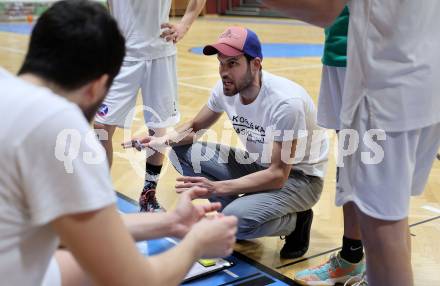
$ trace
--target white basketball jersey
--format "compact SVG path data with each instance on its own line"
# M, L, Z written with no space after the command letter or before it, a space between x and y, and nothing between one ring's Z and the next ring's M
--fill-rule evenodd
M144 60L151 60L176 54L176 50L175 45L171 42L167 42L160 37L161 31L161 24L169 22L169 14L172 0L108 0L109 7L112 14L116 19L123 35L126 40L126 56L125 60L131 61Z

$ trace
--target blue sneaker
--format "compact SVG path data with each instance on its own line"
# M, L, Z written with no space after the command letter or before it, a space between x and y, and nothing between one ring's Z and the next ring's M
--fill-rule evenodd
M322 264L316 267L310 268L299 272L295 274L294 280L301 285L317 286L328 285L334 285L337 283L345 283L350 280L354 282L359 282L361 277L365 270L365 262L363 258L359 263L351 263L341 258L339 253L330 256L329 260ZM355 281L356 277L358 279Z

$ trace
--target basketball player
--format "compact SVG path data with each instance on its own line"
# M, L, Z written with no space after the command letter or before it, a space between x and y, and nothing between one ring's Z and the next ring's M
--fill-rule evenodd
M185 14L178 24L168 24L172 0L151 1L139 0L109 0L108 2L111 13L116 19L120 29L126 40L126 53L120 73L116 77L108 95L99 110L95 119L94 129L106 130L107 137L101 137L101 142L105 148L110 166L113 160L112 138L116 127L130 128L133 117L137 94L140 88L142 93L144 119L151 136L162 136L167 128L177 123L180 119L178 108L176 58L176 43L181 40L203 8L206 0L193 0L189 1ZM139 199L140 211L145 212L152 212L162 210L155 195L158 178L160 174L164 157L161 152L150 149L151 153L147 158L144 185Z
M439 25L440 1L428 0L421 2L401 0L395 1L351 0L349 4L350 12L350 24L348 36L348 67L341 110L341 130L348 129L356 130L361 139L372 130L376 133L373 143L381 149L380 155L371 157L371 141L362 141L353 154L344 157L342 161L344 167L340 168L336 196L336 205L344 205L351 202L355 204L358 216L347 217L354 226L358 220L366 253L368 283L373 286L392 285L406 286L413 285L408 220L410 195L420 195L423 191L440 144L440 114L437 109L440 104L440 98L437 94L440 90L440 52L440 38L435 37ZM266 0L262 2L282 11L287 15L320 26L329 26L343 9L348 0ZM346 138L340 138L343 143Z
M318 101L318 125L326 128L335 130L337 133L340 128L340 112L346 72L347 38L349 19L349 11L347 6L341 13L332 25L325 29L325 39L324 54L322 58L323 65L320 94ZM303 285L334 285L337 283L344 283L351 279L353 280L361 275L365 270L365 264L360 229L358 224L349 224L351 216L356 216L356 212L352 203L348 203L343 206L344 218L344 235L342 241L342 250L336 254L332 254L329 259L318 267L314 266L299 272L295 276L294 280Z
M219 205L210 204L203 207L195 207L190 203L193 197L206 194L207 190L199 189L182 198L177 211L167 214L138 214L124 217L131 233L127 229L115 207L115 194L111 184L109 171L103 148L96 139L89 125L121 65L124 54L124 40L118 29L117 24L102 5L93 1L71 0L57 2L40 17L33 29L28 50L18 78L0 69L0 138L2 142L0 146L0 264L1 285L42 285L44 273L48 271L44 286L68 285L78 270L86 272L91 283L101 285L178 285L194 262L202 256L215 257L231 254L236 222L236 218L216 216L209 219L202 219L206 212L218 209ZM174 233L184 237L180 244L163 254L146 259L141 256L132 240L160 236L166 233ZM61 240L76 260L65 252L58 261L51 259ZM74 138L81 138L77 145ZM61 160L67 156L69 161ZM65 133L70 135L63 139Z
M222 202L224 214L237 216L239 220L237 238L248 239L266 236L286 236L286 241L280 253L282 258L295 258L304 255L308 248L313 214L311 208L319 199L322 189L328 151L328 142L325 132L316 125L316 112L312 100L304 89L296 83L262 70L262 54L260 41L253 31L240 27L229 27L219 38L215 44L206 46L203 51L205 55L217 55L221 80L215 86L207 103L197 115L178 130L178 134L169 134L160 139L147 137L140 140L144 147L151 146L159 146L164 142L173 147L170 158L177 170L186 177L180 178L177 187L180 192L194 186L199 186L210 190L209 200ZM239 136L246 150L209 142L195 142L202 131L211 127L225 111L236 132ZM126 148L133 146L133 141L125 144ZM295 157L297 146L299 151Z

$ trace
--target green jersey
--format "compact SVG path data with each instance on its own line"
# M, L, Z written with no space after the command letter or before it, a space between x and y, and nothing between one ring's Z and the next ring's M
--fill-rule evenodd
M347 39L349 20L349 11L347 5L342 12L334 22L333 24L325 29L325 41L324 54L322 58L322 64L329 66L342 67L346 67L347 49Z

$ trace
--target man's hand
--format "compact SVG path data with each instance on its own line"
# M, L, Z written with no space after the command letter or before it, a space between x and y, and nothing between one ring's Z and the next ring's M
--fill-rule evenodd
M133 148L134 148L139 151L140 151L146 148L151 148L156 150L167 147L167 139L164 137L145 136L147 137L139 138L134 138L129 141L122 143L121 144L124 149Z
M176 208L171 214L174 218L176 222L173 233L178 237L184 237L194 224L200 221L207 214L218 210L222 207L220 203L209 203L201 205L194 205L192 202L194 199L206 196L210 192L206 189L198 187L194 187L186 192L182 193Z
M173 24L169 23L165 23L161 25L161 29L165 29L162 33L160 37L165 39L167 42L171 41L175 44L181 40L187 32L189 30L189 26L188 26L183 23Z
M221 195L225 191L220 189L219 182L212 181L204 177L195 177L186 176L177 178L176 191L178 193L182 193L187 191L191 188L196 187L202 188L208 191L204 194L200 193L199 198L208 198L213 195Z

